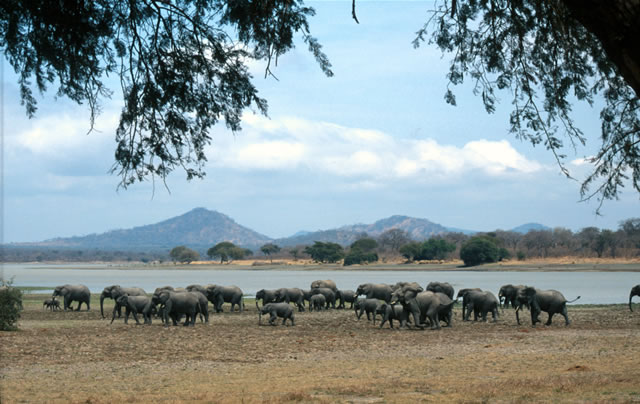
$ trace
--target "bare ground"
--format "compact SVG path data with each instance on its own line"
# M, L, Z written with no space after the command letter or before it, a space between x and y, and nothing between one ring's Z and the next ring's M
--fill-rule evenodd
M366 403L391 402L640 402L640 308L631 314L626 306L570 306L571 326L565 327L563 318L555 316L553 326L517 326L513 310L507 308L497 323L461 322L458 308L452 328L433 331L379 329L364 318L357 322L353 311L331 310L326 312L296 313L296 326L259 326L255 308L248 307L244 313L213 314L209 325L198 324L194 327L163 327L158 320L149 326L104 321L97 310L89 312L44 312L36 300L43 297L28 296L19 332L0 332L1 403L36 402L107 403L112 402L189 402L218 403L343 402Z

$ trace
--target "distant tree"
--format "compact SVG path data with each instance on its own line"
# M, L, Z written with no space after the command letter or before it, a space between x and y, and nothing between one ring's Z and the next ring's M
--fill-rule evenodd
M169 254L174 263L177 262L186 263L190 263L193 261L199 260L200 257L198 252L189 248L185 246L177 246L172 249Z
M548 256L550 248L553 246L553 239L552 232L548 230L531 230L524 235L522 242L529 252L530 253L534 251L544 258Z
M360 239L351 244L350 249L353 250L359 250L363 252L370 252L374 250L378 247L378 244L376 240L368 237L363 237L365 238L360 238Z
M583 251L595 251L597 255L597 251L600 247L597 245L600 234L600 229L592 226L581 229L577 236L580 246Z
M497 262L499 259L499 248L496 244L495 239L487 236L474 236L465 243L463 245L460 252L460 257L466 266L473 266L488 263Z
M517 249L518 243L522 240L523 236L521 233L511 231L495 230L496 237L504 247L509 248L515 251Z
M21 315L21 311L23 310L22 297L22 292L18 289L12 286L13 280L6 281L0 277L0 331L13 331L17 330L17 323Z
M377 248L378 244L374 239L367 237L363 237L351 244L349 251L345 256L343 265L346 266L357 264L376 262L379 260L379 256L374 250Z
M259 249L265 254L265 255L269 257L270 261L271 263L272 261L272 254L274 254L278 253L281 249L278 245L272 243L268 243L264 245Z
M441 238L430 238L421 244L420 255L418 259L427 260L442 260L446 258L448 254L456 250L456 245L445 240Z
M619 223L619 228L625 235L625 237L631 246L636 249L640 249L640 218L632 218L623 221Z
M295 247L290 249L289 248L289 253L290 253L294 260L295 261L297 261L299 257L300 252L300 248L299 247Z
M400 247L398 252L410 262L414 262L421 253L421 243L413 241L406 244Z
M411 240L407 232L401 229L394 228L388 230L384 232L378 237L379 243L383 248L387 248L394 252L398 252L401 247L406 244L410 242Z
M235 249L237 248L233 243L228 241L224 241L219 243L212 247L207 250L207 255L211 258L220 258L220 263L228 262L233 259L232 255L238 255L238 253Z
M323 263L334 263L340 261L344 256L344 252L343 248L339 244L330 242L322 242L316 241L313 246L307 246L304 251L306 254L310 255L312 259L316 262Z

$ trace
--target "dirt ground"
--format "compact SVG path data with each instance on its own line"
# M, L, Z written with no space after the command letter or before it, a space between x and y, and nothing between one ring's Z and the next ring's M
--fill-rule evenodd
M462 322L458 306L452 327L434 331L380 329L364 318L358 321L351 310L296 313L296 326L259 326L256 309L248 304L245 313L213 314L209 325L199 323L194 327L163 327L158 319L150 326L101 319L98 304L89 312L56 312L42 311L42 295L27 295L19 332L0 332L0 395L2 403L40 402L93 403L129 402L276 403L286 402L351 403L415 402L640 402L640 305L632 314L625 305L597 306L569 306L572 325L565 327L563 318L555 316L553 326L532 327L525 311L525 324L517 326L513 309L506 309L497 323Z

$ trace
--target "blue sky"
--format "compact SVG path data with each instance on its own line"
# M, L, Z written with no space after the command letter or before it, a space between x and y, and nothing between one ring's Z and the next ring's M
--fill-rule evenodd
M396 214L425 218L446 226L475 230L509 229L529 221L576 230L589 226L616 229L621 220L639 216L638 195L626 187L619 200L606 202L600 216L595 216L596 202L579 202L579 183L562 176L550 152L518 140L508 132L509 94L503 94L497 112L488 116L479 98L472 95L470 86L456 86L457 108L445 104L447 57L433 46L411 47L413 36L426 20L431 2L357 2L358 25L351 18L351 2L307 2L318 11L310 26L332 63L335 77L325 77L303 44L279 59L274 72L278 79L264 78L265 63L251 63L259 93L269 101L269 118L246 112L242 132L233 135L221 126L214 129L205 179L187 182L184 173L177 171L168 178L169 193L161 182L147 182L117 191L118 178L107 173L113 163L114 135L120 104L117 97L104 103L104 110L97 123L98 131L88 134L88 108L55 97L51 91L41 97L36 119L27 119L19 99L14 72L3 60L4 78L4 206L3 229L5 242L37 241L59 236L83 235L153 223L202 207L225 213L239 223L271 237L284 237L301 230L319 230L357 223L369 223ZM599 109L576 105L575 120L590 140L585 148L566 150L568 167L578 180L587 172L582 158L592 155L599 145Z

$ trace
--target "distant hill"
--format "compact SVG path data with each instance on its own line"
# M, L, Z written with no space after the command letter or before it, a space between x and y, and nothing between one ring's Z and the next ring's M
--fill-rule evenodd
M541 224L537 223L528 223L521 225L514 228L510 231L525 234L532 230L540 231L541 230L551 230L551 228Z
M191 248L201 249L210 247L222 241L230 241L239 246L255 249L270 241L270 238L238 224L232 219L221 213L201 208L196 208L182 215L154 224L127 229L115 230L100 234L94 234L80 237L60 238L53 239L38 243L29 243L34 246L41 246L79 248L95 248L111 250L121 249L133 251L143 249L169 249L179 245L185 245Z
M336 229L312 232L306 232L296 236L275 240L275 243L281 246L288 246L312 244L315 241L330 242L334 242L344 246L349 245L358 239L362 234L366 234L371 237L376 237L388 230L396 228L406 231L412 239L421 240L427 239L435 235L447 233L448 229L442 225L434 223L426 219L415 218L404 216L396 215L388 218L379 220L372 224L359 224L344 226Z

